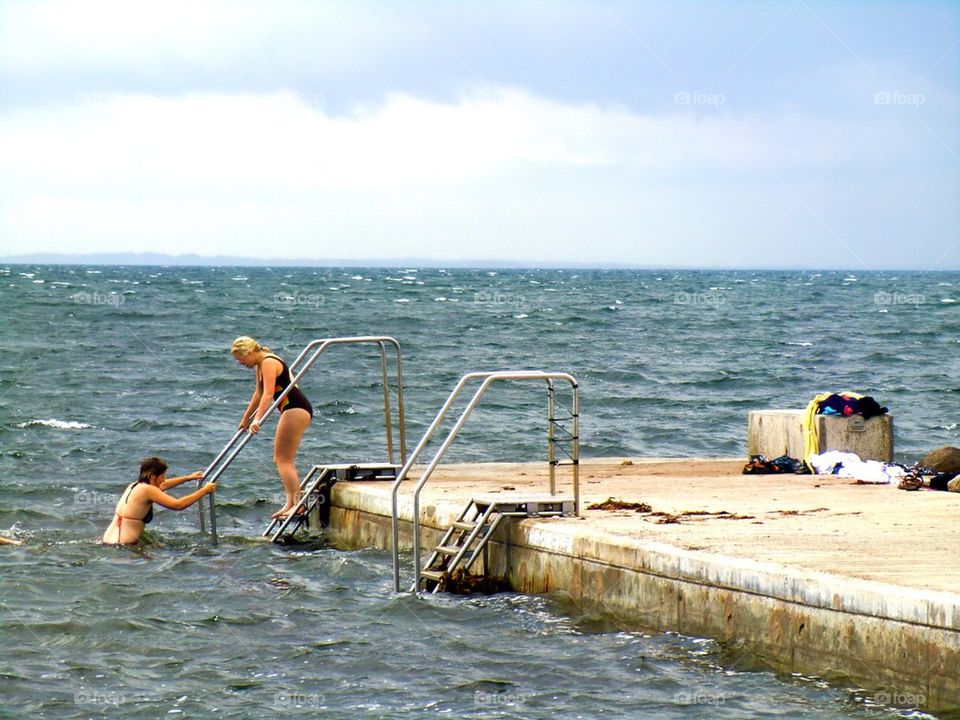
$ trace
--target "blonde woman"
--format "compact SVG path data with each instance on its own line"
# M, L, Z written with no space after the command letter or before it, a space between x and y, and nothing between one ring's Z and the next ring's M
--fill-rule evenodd
M274 448L274 461L284 488L285 505L271 516L275 518L288 514L301 499L298 476L294 462L294 458L304 433L313 418L313 407L299 387L293 387L279 408L280 414L275 433ZM291 373L286 363L279 357L250 337L240 336L232 343L231 352L236 361L246 367L255 368L255 387L253 395L242 417L239 428L246 429L255 434L260 430L259 421L273 402L291 383Z
M209 483L190 494L179 498L170 495L163 491L188 481L202 479L203 472L199 471L189 475L166 479L167 463L158 457L149 457L141 463L139 479L128 486L116 506L114 516L102 539L104 544L136 544L145 528L153 520L153 502L169 509L182 510L192 505L206 495L216 491L216 483Z

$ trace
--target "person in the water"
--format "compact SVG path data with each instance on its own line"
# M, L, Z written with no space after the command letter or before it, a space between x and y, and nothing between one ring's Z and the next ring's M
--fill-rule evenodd
M142 462L138 480L128 486L116 505L114 516L102 539L104 544L133 544L137 542L145 528L153 519L153 502L169 509L182 510L192 505L206 495L216 491L216 483L209 483L190 494L178 498L168 494L164 491L191 480L203 479L203 472L199 471L188 475L166 479L167 464L158 457L149 457Z
M289 368L283 360L251 337L241 336L232 343L231 352L236 361L246 367L255 368L255 387L253 395L242 417L239 427L255 434L260 430L259 420L274 401L288 387L292 380ZM274 450L274 461L284 488L285 505L271 516L275 518L289 513L302 498L294 459L303 435L312 420L313 407L299 387L293 387L279 408L280 414L275 433Z

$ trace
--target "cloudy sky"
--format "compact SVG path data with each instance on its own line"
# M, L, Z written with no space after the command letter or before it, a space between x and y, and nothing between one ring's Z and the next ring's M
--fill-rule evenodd
M672 266L960 269L960 7L954 2L816 2L809 0L613 2L290 2L118 1L0 2L0 256L44 252L154 252L289 258L488 260Z

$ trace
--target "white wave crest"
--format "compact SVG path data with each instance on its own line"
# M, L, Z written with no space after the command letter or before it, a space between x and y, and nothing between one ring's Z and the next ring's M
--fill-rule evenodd
M44 426L62 429L87 429L94 426L82 422L74 421L64 421L56 419L35 419L30 421L18 424L16 427L23 428L34 426Z

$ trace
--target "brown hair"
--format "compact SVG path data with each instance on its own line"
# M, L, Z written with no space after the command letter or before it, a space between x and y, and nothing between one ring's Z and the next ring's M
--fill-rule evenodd
M154 476L160 476L164 474L168 467L165 461L158 457L155 456L144 459L141 464L138 483L149 483Z

